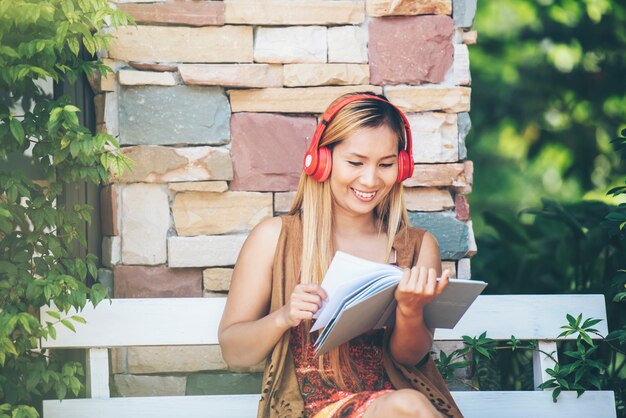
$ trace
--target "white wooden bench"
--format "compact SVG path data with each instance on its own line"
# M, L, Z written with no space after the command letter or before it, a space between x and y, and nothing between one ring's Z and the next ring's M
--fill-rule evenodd
M111 304L105 300L95 310L90 306L79 314L87 320L87 325L75 324L78 332L74 333L62 326L57 326L57 339L41 341L44 348L87 348L87 399L47 400L43 404L44 418L133 418L255 417L259 395L181 396L111 398L109 391L109 348L124 346L198 345L218 344L217 330L225 302L224 298L114 299ZM454 330L436 330L435 339L442 341L461 340L462 335L477 336L486 330L488 337L498 340L508 340L513 335L522 340L538 340L542 350L549 353L556 350L555 336L559 334L567 313L602 319L596 327L603 336L607 334L605 302L602 295L521 295L517 296L480 296ZM577 417L616 418L616 412L613 391L587 391L578 399L575 392L562 392L556 404L552 402L550 391L538 391L453 392L454 399L467 418L515 417L524 418L534 417L567 418ZM533 359L535 387L550 377L543 370L553 365L552 360L536 352ZM55 322L43 308L41 320Z

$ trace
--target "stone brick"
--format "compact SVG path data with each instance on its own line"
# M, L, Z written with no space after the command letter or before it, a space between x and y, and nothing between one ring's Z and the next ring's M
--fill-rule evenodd
M153 265L165 263L167 258L166 245L166 239L170 221L168 196L165 186L146 184L132 184L123 188L121 194L122 198L121 213L122 222L121 234L123 238L121 246L122 254L122 264L140 264Z
M472 26L476 11L477 0L465 0L461 1L453 1L453 9L454 25L458 27L467 28Z
M289 211L294 200L296 195L295 191L291 192L282 192L274 193L274 211L277 213L285 213Z
M155 146L135 146L122 148L122 152L134 161L133 170L124 172L122 176L114 178L116 182L125 183L147 182L152 183L160 183L186 181L221 180L231 180L233 175L231 158L228 149L212 147L193 147L179 148Z
M308 86L339 85L356 85L369 83L369 68L367 65L353 64L286 64L284 67L283 79L284 85L289 87Z
M452 11L452 0L422 0L418 1L412 0L366 0L366 10L368 15L374 17L389 16L412 15L429 15L438 14L451 15Z
M451 113L467 112L470 108L470 97L471 89L468 87L436 87L430 86L426 87L412 86L390 86L385 88L385 96L392 102L406 112L419 112L436 110Z
M176 297L202 297L202 273L200 269L187 268L177 269L161 267L131 266L119 265L114 268L114 298L153 298Z
M406 84L439 83L443 81L447 72L452 66L454 53L452 41L454 28L452 19L446 15L429 16L399 17L391 19L374 18L369 25L369 51L370 77L372 84L385 84L389 85Z
M462 37L462 42L467 45L473 45L477 43L477 40L478 36L477 31L464 31Z
M108 92L94 96L95 113L96 121L96 131L99 133L106 133L118 137L119 133L118 95L117 92Z
M185 393L186 381L186 377L182 376L148 376L124 374L118 374L113 377L115 387L120 396L125 397L158 396L183 396Z
M458 138L457 115L435 112L423 112L425 113L410 114L406 115L410 123L413 139L413 155L416 163L454 162L459 161L458 142Z
M470 218L470 207L466 196L461 194L456 194L455 199L455 211L457 219L463 221L468 221Z
M98 268L97 277L97 282L103 286L107 293L107 296L113 298L113 288L114 284L113 275L113 270L106 268Z
M219 193L224 192L228 190L228 184L224 181L194 181L192 182L171 183L168 185L168 189L173 192L214 192Z
M123 87L120 92L119 103L120 143L126 145L200 144L217 145L227 143L230 136L229 127L230 110L228 100L221 87L180 86L168 87L147 86Z
M437 239L440 249L441 258L445 260L457 260L465 256L469 250L468 242L469 234L469 229L466 223L457 220L453 212L438 212L434 213L416 212L409 212L410 223L414 226L425 229L433 234Z
M118 9L132 16L137 23L154 23L177 24L193 26L224 25L224 3L220 1L184 2L179 2L159 4L124 4L119 6Z
M254 47L254 62L280 63L313 63L326 62L327 58L327 28L320 26L289 26L291 27L273 28L266 28L262 27L256 29Z
M223 234L249 231L264 218L272 216L272 193L233 192L215 193L191 192L177 193L173 204L172 210L177 236L189 236Z
M367 37L362 28L358 26L340 26L328 28L328 61L332 63L368 63L367 48Z
M450 273L450 278L457 278L456 267L456 265L454 261L442 261L442 271L448 270Z
M331 102L341 95L352 92L371 91L378 94L382 93L382 88L378 86L361 85L359 86L323 87L297 88L276 88L241 90L230 90L229 92L232 112L272 112L295 113L323 113Z
M104 186L100 191L100 211L101 229L102 235L109 236L115 236L119 235L119 226L118 193L117 186L113 185Z
M281 65L263 64L183 64L179 66L180 74L185 84L190 85L212 85L228 87L281 87L283 84L283 73Z
M268 1L248 0L225 0L225 23L230 24L266 25L323 25L346 24L361 24L364 20L364 13L362 1L336 1L302 0L298 1L272 0Z
M92 76L87 75L87 79L92 89L95 94L99 94L103 92L110 92L115 90L116 83L115 72L120 68L124 66L125 64L119 61L111 60L106 58L102 58L102 63L110 68L114 71L113 73L109 72L104 76L98 72L94 72Z
M470 70L469 51L467 45L461 44L455 44L454 47L453 78L453 83L456 85L464 85L469 86L471 83L471 75Z
M296 189L302 170L302 161L307 145L307 137L311 137L317 124L315 118L309 116L305 117L252 113L234 114L231 120L232 142L232 153L234 172L234 178L230 185L231 190L260 191L287 191Z
M221 292L228 291L230 286L231 281L233 272L233 269L227 268L212 268L208 269L203 269L203 287L205 292Z
M149 26L134 26L121 27L114 32L114 39L108 52L110 58L126 61L179 62L194 63L208 63L251 62L253 49L253 32L251 26L230 26L193 28L187 27Z
M104 236L102 239L102 250L101 261L104 266L111 268L115 265L121 263L121 236Z
M414 211L433 212L454 209L454 202L450 193L448 190L444 190L432 188L407 188L405 191L405 203L408 211Z
M463 258L459 260L458 261L458 278L465 279L471 279L471 262L469 258Z
M142 374L203 371L214 370L227 370L227 366L221 355L220 347L217 345L206 345L202 346L165 346L143 347L128 347L128 372L133 373Z
M168 237L168 263L170 267L206 267L231 266L235 264L238 255L247 235L222 235L218 236L176 237Z
M471 128L471 120L468 112L463 112L458 114L458 118L459 146L459 159L467 159L466 138Z
M466 223L467 225L469 234L468 235L468 249L467 256L470 257L475 256L478 250L473 229L473 225L471 220Z
M114 374L127 373L127 347L110 347L111 363L111 373Z
M128 64L133 68L140 71L145 71L168 72L174 72L178 71L178 65L174 63L161 63L147 62L133 61L129 61Z
M262 388L262 373L195 373L188 376L186 394L187 396L202 395L212 395L253 394L260 393Z
M120 70L118 73L118 78L120 85L128 86L149 85L169 86L173 86L177 84L173 74L169 72L138 71L133 70Z
M403 182L405 187L452 187L465 193L470 193L473 180L473 165L471 161L466 161L462 163L448 164L416 164L413 176Z

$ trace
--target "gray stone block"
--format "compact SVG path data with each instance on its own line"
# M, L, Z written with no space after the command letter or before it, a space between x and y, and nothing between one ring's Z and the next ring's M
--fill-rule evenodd
M471 128L471 121L470 116L468 112L463 112L458 114L458 142L459 156L459 160L463 160L467 158L466 138Z
M113 271L109 269L103 268L99 268L97 278L98 282L106 289L109 297L113 297L113 287L114 280Z
M467 253L469 249L468 241L469 237L469 229L467 224L456 219L454 212L438 212L434 213L418 212L409 212L409 216L412 227L413 226L425 229L433 234L437 239L440 249L441 259L450 260L457 260L464 257Z
M168 87L146 86L120 87L119 100L119 118L120 144L125 145L149 145L194 144L222 145L228 143L230 136L230 108L228 100L222 88L215 87L182 86Z
M186 395L210 395L233 394L255 394L260 393L262 386L262 373L196 373L188 376L187 378Z
M457 27L468 28L472 26L476 11L477 4L477 0L453 0L453 13L454 25Z

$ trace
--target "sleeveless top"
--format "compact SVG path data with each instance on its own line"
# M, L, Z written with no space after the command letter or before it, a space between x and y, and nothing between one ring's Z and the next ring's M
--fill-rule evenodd
M258 418L293 418L304 417L304 403L297 378L290 346L291 332L285 332L268 357L265 368L261 398L258 411ZM410 388L417 390L427 397L431 402L444 416L452 418L463 418L455 403L442 377L438 371L430 355L426 356L417 367L406 367L394 361L388 350L390 331L383 336L382 357L385 374L395 389ZM281 308L297 283L300 272L300 265L302 246L302 225L299 215L282 216L282 227L275 253L273 268L272 288L270 300L270 313ZM416 228L405 228L396 235L393 246L396 252L397 265L403 268L411 267L416 264L423 235L426 231Z

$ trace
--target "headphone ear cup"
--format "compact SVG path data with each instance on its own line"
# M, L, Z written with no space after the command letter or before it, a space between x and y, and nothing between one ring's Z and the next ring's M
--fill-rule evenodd
M400 183L411 176L413 171L413 164L409 155L406 150L401 150L398 155L398 176L396 182Z
M323 147L318 149L318 161L317 168L313 176L314 179L320 182L327 180L329 176L332 169L332 155L330 149L326 147Z

